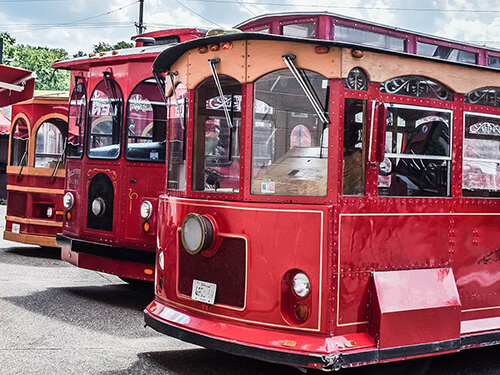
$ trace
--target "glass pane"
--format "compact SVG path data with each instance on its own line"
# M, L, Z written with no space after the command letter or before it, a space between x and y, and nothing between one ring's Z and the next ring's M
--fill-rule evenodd
M35 154L35 167L48 168L55 168L59 160L62 160L62 155L64 148L66 122L56 119L52 119L45 122L39 127L36 135Z
M81 82L74 87L71 97L69 107L68 139L67 152L68 157L81 157L83 154L83 146L84 134L86 126L86 115L87 103L85 87Z
M225 98L220 97L213 78L207 78L196 90L197 102L196 107L194 150L198 150L193 157L193 189L200 191L237 193L239 189L240 163L240 134L242 85L229 76L219 75ZM227 121L224 110L224 104L228 110L231 124Z
M496 56L488 56L488 66L498 68L500 68L500 57Z
M311 38L315 38L315 23L311 22L312 23L304 23L288 25L283 25L283 35L295 37Z
M385 151L385 158L379 167L379 195L400 196L449 196L450 146L450 127L452 116L451 112L447 112L437 109L426 109L415 107L391 105L388 109Z
M28 155L29 141L29 131L28 126L24 119L20 118L21 119L16 120L11 136L11 156L10 165L15 166L27 166Z
M374 32L357 29L340 25L336 25L334 31L334 39L337 41L349 42L367 45L397 51L405 51L405 39L397 38L396 37Z
M151 78L140 83L131 94L127 106L127 136L126 159L131 160L157 162L164 162L166 150L166 114L167 110L158 86L153 78Z
M185 86L181 84L176 87L175 93L176 97L171 96L168 99L169 108L168 113L168 165L168 175L167 188L174 190L185 190L186 184L186 179L185 170L186 172L185 155L186 126L187 96L188 92Z
M89 121L90 125L90 129L88 151L88 156L91 157L107 159L115 159L119 157L120 151L121 128L123 101L123 97L120 88L114 80L108 79L100 82L95 89L90 100Z
M257 80L254 85L254 114L252 138L252 177L251 194L264 194L314 196L325 196L327 183L327 158L328 150L326 146L321 148L323 136L326 131L308 99L297 81L288 70L279 70L266 75ZM329 82L324 76L310 71L303 71L302 74L318 98L320 105L327 109L327 95L329 88Z
M472 114L465 114L465 130L464 149L463 176L462 187L464 196L493 197L500 197L500 118L491 116L484 116Z
M364 195L365 191L365 166L363 148L363 134L365 114L365 102L360 100L350 99L346 99L344 122L344 138L343 161L343 195Z
M421 42L417 42L417 54L419 55L433 57L446 60L466 63L475 64L477 60L477 56L474 52L465 51L450 47L425 43Z

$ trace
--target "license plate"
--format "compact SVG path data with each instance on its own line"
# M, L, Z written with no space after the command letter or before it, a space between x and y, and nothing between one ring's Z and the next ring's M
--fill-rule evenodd
M193 280L192 292L191 299L209 304L214 304L215 300L217 285L213 283L196 280Z
M12 225L12 233L14 233L19 234L20 232L20 224L14 223Z

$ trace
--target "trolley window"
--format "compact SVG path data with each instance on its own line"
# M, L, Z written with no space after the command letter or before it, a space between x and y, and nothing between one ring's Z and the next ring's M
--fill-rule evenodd
M168 98L168 173L167 188L174 190L185 190L186 183L185 172L186 168L185 159L186 124L187 100L187 92L186 88L183 84L179 84L175 90L175 94Z
M346 99L345 103L344 122L343 175L343 195L365 195L365 172L364 147L365 115L366 101L355 99Z
M166 108L162 98L162 94L159 90L154 77L141 82L131 94L127 104L127 125L126 151L125 155L128 160L154 162L164 162L166 150Z
M290 70L284 69L267 74L256 81L254 85L254 113L252 137L252 178L251 193L300 196L325 196L327 181L327 143L322 143L325 126L299 83ZM327 109L329 82L325 77L312 71L302 70L300 73L304 81L309 87L323 111Z
M316 24L313 22L308 22L306 23L301 23L286 25L283 26L282 34L286 36L298 37L307 38L315 38L316 33L315 32ZM261 32L263 31L258 31Z
M463 162L463 195L473 197L500 197L500 116L496 116L473 113L465 113L464 128L465 135L464 139Z
M196 90L197 101L196 106L194 143L193 170L193 190L212 192L238 193L239 189L240 163L240 134L242 85L233 78L223 75L218 76L223 95L221 96L213 77L208 78L199 85Z
M391 104L388 109L385 148L385 157L379 168L379 196L426 196L443 197L450 196L450 181L451 165L450 142L451 137L450 130L452 118L452 112L448 110Z
M83 148L84 136L86 125L86 118L87 100L85 87L82 83L78 83L73 90L70 100L69 107L69 113L67 153L68 157L80 158L83 154Z
M39 127L36 134L35 153L35 167L44 168L55 168L62 165L66 135L66 131L67 125L65 121L55 118L43 122Z
M90 129L87 155L92 158L109 159L117 159L120 154L121 124L122 120L123 96L117 83L105 75L105 79L98 84L94 90L91 97L89 107L89 123Z
M356 43L397 51L405 52L405 46L406 42L405 39L370 31L339 25L335 25L334 32L334 39L338 41Z
M438 45L427 43L421 42L417 42L417 54L419 55L433 57L446 60L466 63L473 64L477 64L477 54L472 52L462 50L448 46Z
M27 166L29 143L29 130L28 125L23 118L18 118L15 123L12 131L11 138L11 151L10 166Z

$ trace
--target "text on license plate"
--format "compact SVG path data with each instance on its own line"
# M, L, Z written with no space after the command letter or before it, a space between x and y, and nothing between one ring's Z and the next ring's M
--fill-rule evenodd
M214 304L215 300L217 285L213 283L201 281L194 279L193 282L191 298L194 300L202 302L209 304Z
M12 233L14 233L19 234L20 232L20 224L14 223L12 225Z

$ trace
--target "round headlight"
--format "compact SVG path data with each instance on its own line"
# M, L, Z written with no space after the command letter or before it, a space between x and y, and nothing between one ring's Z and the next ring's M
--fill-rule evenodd
M158 264L162 271L163 269L164 271L164 255L162 250L161 249L158 255Z
M190 213L184 218L181 229L181 238L183 245L187 252L193 255L209 248L212 244L214 237L214 229L210 220L206 216Z
M140 213L141 217L145 220L147 220L150 218L151 218L153 211L153 207L151 202L149 201L144 201L141 205L140 209Z
M74 204L74 196L72 193L68 192L64 195L63 199L63 203L64 207L68 210L72 208Z
M307 296L309 294L310 290L310 282L308 278L304 273L300 272L298 272L293 278L293 289L296 295L302 298Z
M50 218L53 216L53 209L52 207L48 207L47 210L47 217Z
M97 216L102 215L105 211L105 203L103 199L99 197L98 197L94 199L92 203L92 211L95 216Z

